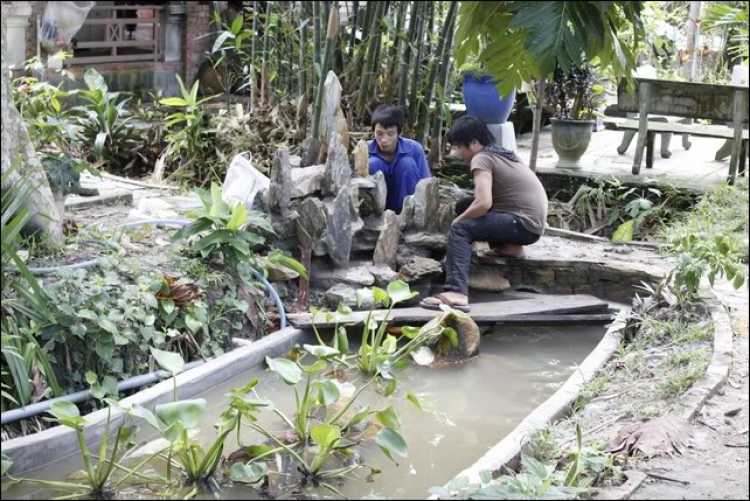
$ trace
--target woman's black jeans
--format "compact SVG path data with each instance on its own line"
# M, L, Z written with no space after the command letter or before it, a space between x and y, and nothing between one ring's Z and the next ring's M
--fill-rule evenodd
M448 249L446 260L446 279L445 290L468 295L468 277L472 251L472 243L477 242L487 242L493 245L507 244L524 245L531 245L539 240L541 236L526 229L518 217L510 213L497 211L490 211L484 217L466 220L452 226L449 234ZM456 214L459 215L466 211L473 202L473 198L464 198L456 204Z

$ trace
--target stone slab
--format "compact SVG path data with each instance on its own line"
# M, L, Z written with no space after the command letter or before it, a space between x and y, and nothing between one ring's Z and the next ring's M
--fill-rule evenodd
M609 307L608 303L594 297L585 295L569 295L555 296L541 295L537 298L472 304L469 314L476 323L494 323L501 322L518 315L543 314L554 315L588 313L604 313ZM442 312L416 307L395 309L391 312L391 323L411 323L420 324L425 323L442 314ZM320 327L334 326L320 316L314 319L312 315L306 314L297 314L287 316L291 324L299 328L315 326ZM363 323L368 316L368 312L357 312L340 320L342 324L356 324ZM388 310L378 310L373 313L373 320L378 321L385 320Z
M92 197L84 197L73 195L66 196L65 207L66 210L78 210L97 206L118 205L122 205L133 206L133 195L132 191L124 189L113 189L101 193L100 195Z

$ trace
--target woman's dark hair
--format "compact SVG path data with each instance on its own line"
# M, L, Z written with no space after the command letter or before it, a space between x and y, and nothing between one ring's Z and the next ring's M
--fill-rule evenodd
M479 118L468 116L464 116L454 122L448 134L448 141L455 146L460 146L469 147L473 140L477 140L482 146L487 146L491 145L495 142L495 138L485 123Z
M385 128L396 126L399 134L401 134L406 121L404 111L399 106L391 105L381 105L373 112L371 120L371 125L373 128L378 124Z

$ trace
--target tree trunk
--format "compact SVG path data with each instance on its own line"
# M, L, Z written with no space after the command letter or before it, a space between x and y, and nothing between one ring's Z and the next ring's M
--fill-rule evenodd
M0 71L2 71L1 82L1 167L3 175L17 165L16 169L8 175L2 187L3 194L23 179L31 185L27 206L31 216L24 229L26 234L35 236L41 240L54 244L61 244L63 240L61 219L62 215L58 212L54 197L43 169L36 155L34 147L30 140L26 126L14 104L7 60L7 20L10 2L2 2L1 36L1 58Z
M533 130L531 150L529 165L530 169L535 173L538 153L539 141L542 124L542 117L545 93L546 91L546 77L542 77L537 86L537 100L533 120Z

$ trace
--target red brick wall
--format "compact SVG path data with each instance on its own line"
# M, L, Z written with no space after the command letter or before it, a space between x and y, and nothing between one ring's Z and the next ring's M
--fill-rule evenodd
M213 42L213 37L209 37L197 38L211 31L211 14L209 5L197 2L187 2L185 21L186 25L183 30L182 59L184 66L184 76L186 84L189 88L197 74L201 63L207 52L211 49Z

